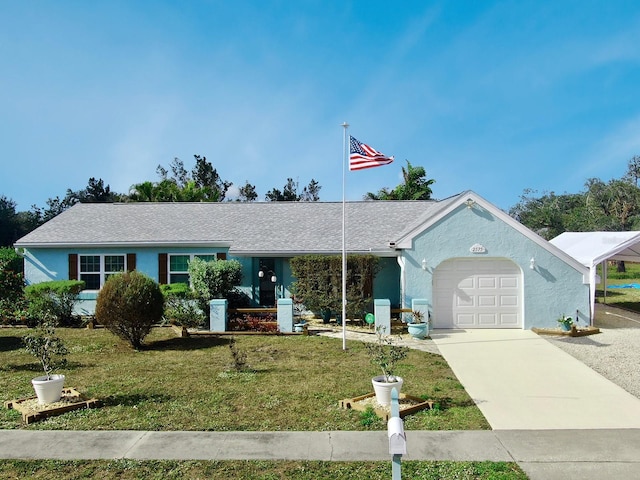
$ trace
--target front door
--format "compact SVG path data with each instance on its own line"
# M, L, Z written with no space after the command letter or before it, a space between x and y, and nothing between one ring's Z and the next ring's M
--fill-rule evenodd
M275 306L276 302L275 290L277 284L277 280L275 272L275 260L272 258L260 258L259 277L259 302L261 306L266 307ZM276 277L276 282L272 281Z

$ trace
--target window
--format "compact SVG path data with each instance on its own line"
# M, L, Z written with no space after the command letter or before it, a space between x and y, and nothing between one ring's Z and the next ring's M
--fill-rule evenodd
M169 283L189 283L188 266L190 259L190 255L169 255Z
M99 290L108 277L112 274L125 271L126 265L126 255L79 255L79 279L85 282L85 288L89 290Z
M214 261L218 259L222 259L223 254L217 253L219 254L169 254L169 283L189 283L189 276L188 272L189 262L194 258L199 258L205 261Z

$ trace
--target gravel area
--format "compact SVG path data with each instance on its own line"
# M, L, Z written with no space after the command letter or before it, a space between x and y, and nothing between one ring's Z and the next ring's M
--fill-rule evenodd
M543 337L635 396L640 398L640 315L605 305L596 305L596 313L595 326L600 328L601 333L583 337L563 337L543 336Z

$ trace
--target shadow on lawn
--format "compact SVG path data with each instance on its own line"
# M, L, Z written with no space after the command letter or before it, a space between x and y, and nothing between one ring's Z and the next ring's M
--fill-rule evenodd
M450 397L445 397L441 398L436 398L433 403L439 404L439 408L442 410L447 410L454 407L459 407L463 408L470 407L475 407L476 403L471 399L459 400L455 400Z
M33 372L42 374L42 367L39 363L35 362L32 362L23 364L9 363L0 366L0 371L15 372ZM96 364L91 364L76 362L68 362L61 371L56 370L52 373L64 373L67 371L73 371L88 367L94 367Z
M7 337L0 337L0 352L5 352L17 350L23 347L24 343L20 337L9 336Z
M205 336L199 337L194 336L190 337L178 337L155 341L145 345L145 350L156 351L164 351L168 350L183 351L187 351L212 348L213 347L226 346L230 343L230 339L221 337Z
M112 395L103 399L103 405L108 406L137 406L146 403L153 403L157 404L169 401L171 397L164 394L142 394L139 393L135 394L128 394Z

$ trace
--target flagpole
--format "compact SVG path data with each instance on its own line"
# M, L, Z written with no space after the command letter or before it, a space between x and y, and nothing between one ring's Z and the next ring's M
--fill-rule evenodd
M342 125L344 130L343 141L343 150L342 195L342 328L343 350L347 350L346 343L346 277L347 269L346 246L346 230L345 226L346 222L346 211L345 192L347 157L347 130L350 125L344 121Z

